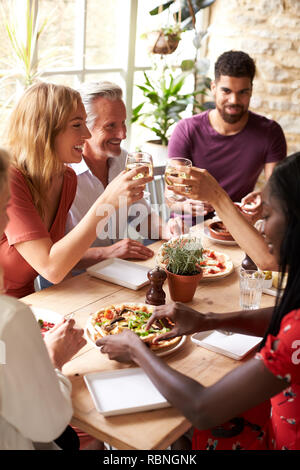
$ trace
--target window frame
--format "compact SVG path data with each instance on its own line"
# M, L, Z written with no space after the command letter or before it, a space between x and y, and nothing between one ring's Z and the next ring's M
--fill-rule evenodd
M110 67L106 66L87 67L85 58L86 48L87 16L87 10L88 0L75 0L75 33L74 51L75 65L70 67L61 67L53 69L46 69L41 76L45 78L59 75L63 75L75 77L75 87L87 80L91 74L100 73L101 75L115 73L119 74L124 86L122 86L127 113L127 136L126 143L128 148L130 148L132 132L131 131L131 122L133 101L134 89L134 77L136 72L151 70L151 66L136 66L135 62L136 56L136 39L137 27L138 9L145 0L122 0L127 2L128 6L128 24L126 41L128 46L126 56L121 66L114 66ZM35 15L34 22L36 21L38 10L41 0L30 0L30 4L35 6ZM38 46L35 57L38 58ZM1 71L5 74L5 69Z
M89 75L97 73L105 74L114 73L119 73L124 83L123 90L125 103L127 111L127 143L130 147L131 135L131 114L133 97L134 79L134 75L136 71L143 71L150 70L150 66L140 67L135 67L135 60L136 34L137 26L138 4L140 0L127 0L129 8L129 14L128 34L126 40L128 45L127 52L127 56L123 66L117 67L98 66L96 67L86 67L85 55L86 47L87 11L87 6L88 0L76 0L75 6L76 12L75 29L76 27L76 37L74 47L75 67L65 67L45 70L42 77L49 77L57 75L69 75L77 78L78 85L88 79ZM37 14L40 0L31 0L31 2L35 2Z

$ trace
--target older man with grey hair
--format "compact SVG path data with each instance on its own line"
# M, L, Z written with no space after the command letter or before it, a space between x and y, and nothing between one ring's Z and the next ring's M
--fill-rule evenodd
M110 181L125 169L125 164L127 152L121 148L121 143L126 137L126 109L122 97L122 89L114 83L103 81L83 84L79 89L87 114L87 125L92 135L86 142L83 149L83 158L80 163L71 165L77 175L77 192L69 213L66 230L70 231L81 219L104 190ZM97 238L92 246L86 253L77 268L83 269L99 261L112 257L127 259L133 258L145 260L153 256L153 251L137 240L126 236L127 222L127 213L121 215L117 214L114 223L109 222L106 229L101 233L97 234ZM159 227L159 238L169 238L174 230L171 225L165 226L156 213L151 211L150 205L143 199L142 201L146 223L149 228L154 224Z

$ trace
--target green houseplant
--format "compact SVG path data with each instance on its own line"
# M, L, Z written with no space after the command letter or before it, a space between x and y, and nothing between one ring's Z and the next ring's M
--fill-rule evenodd
M174 18L177 22L180 20L182 30L183 29L191 29L195 28L195 16L199 11L212 5L216 0L168 0L166 1L160 1L157 6L149 12L151 16L159 14L168 9L169 11L172 10Z
M173 301L188 302L192 300L199 282L203 276L202 270L199 264L202 260L203 248L200 240L194 237L187 237L183 236L167 242L164 248L164 259L165 263L170 295Z
M196 19L196 16L200 11L209 7L216 1L214 0L168 0L163 2L159 2L157 7L153 9L149 12L151 16L160 14L164 11L168 11L169 17L173 14L173 18L177 27L182 31L194 31L194 36L192 41L192 45L195 49L194 58L192 59L183 60L181 64L181 69L192 72L194 76L195 90L201 86L210 87L210 79L206 76L209 66L209 60L206 58L200 58L199 53L204 40L209 34L208 30L199 30ZM193 114L196 114L196 108L193 108ZM211 106L212 102L207 105Z
M159 80L150 80L149 76L144 72L145 82L141 85L136 85L143 93L144 101L133 109L131 123L137 122L142 126L152 131L156 136L161 144L167 146L170 135L171 127L181 119L181 115L190 104L200 110L203 108L194 100L197 95L205 93L204 88L190 93L182 93L182 88L188 73L181 73L176 76L167 68Z
M154 155L158 166L165 163L167 156L167 147L173 125L183 117L183 112L190 108L192 115L207 109L201 98L210 87L211 80L206 76L209 66L209 59L198 59L197 54L200 48L202 39L208 35L206 31L196 32L196 14L202 9L211 5L215 0L173 0L159 2L157 7L149 12L152 16L158 14L167 9L169 13L173 13L174 24L169 23L167 27L161 29L167 34L175 34L177 30L179 36L187 30L192 29L196 33L192 43L196 50L194 59L183 60L181 64L175 67L165 66L161 77L155 80L144 74L145 80L143 84L137 85L143 93L145 99L133 109L131 123L137 123L152 131L156 138L145 143L142 149ZM187 77L193 75L194 81L193 92L183 94L182 89ZM180 72L175 75L174 69ZM161 63L164 56L160 55ZM154 54L159 53L152 50Z

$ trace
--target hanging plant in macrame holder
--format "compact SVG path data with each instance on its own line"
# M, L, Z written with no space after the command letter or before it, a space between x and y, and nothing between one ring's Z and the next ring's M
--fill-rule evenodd
M177 49L181 36L180 21L181 23L181 8L180 10L175 25L166 27L153 32L148 35L150 40L150 53L164 55L173 53ZM160 13L162 10L162 5L158 9Z
M161 30L151 34L152 38L154 35L154 41L151 43L153 44L150 48L150 52L154 54L159 54L163 55L170 54L174 52L178 46L180 40L180 36L176 33L172 34L165 34L163 30Z

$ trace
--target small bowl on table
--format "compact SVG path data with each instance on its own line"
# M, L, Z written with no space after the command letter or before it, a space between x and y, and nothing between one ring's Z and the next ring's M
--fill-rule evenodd
M263 283L263 287L264 289L268 289L272 288L273 280L273 276L271 271L265 271L257 270L263 272L265 276Z
M227 229L222 221L213 221L208 225L209 233L210 231L210 236L218 240L227 241L233 241L234 239L230 233Z

